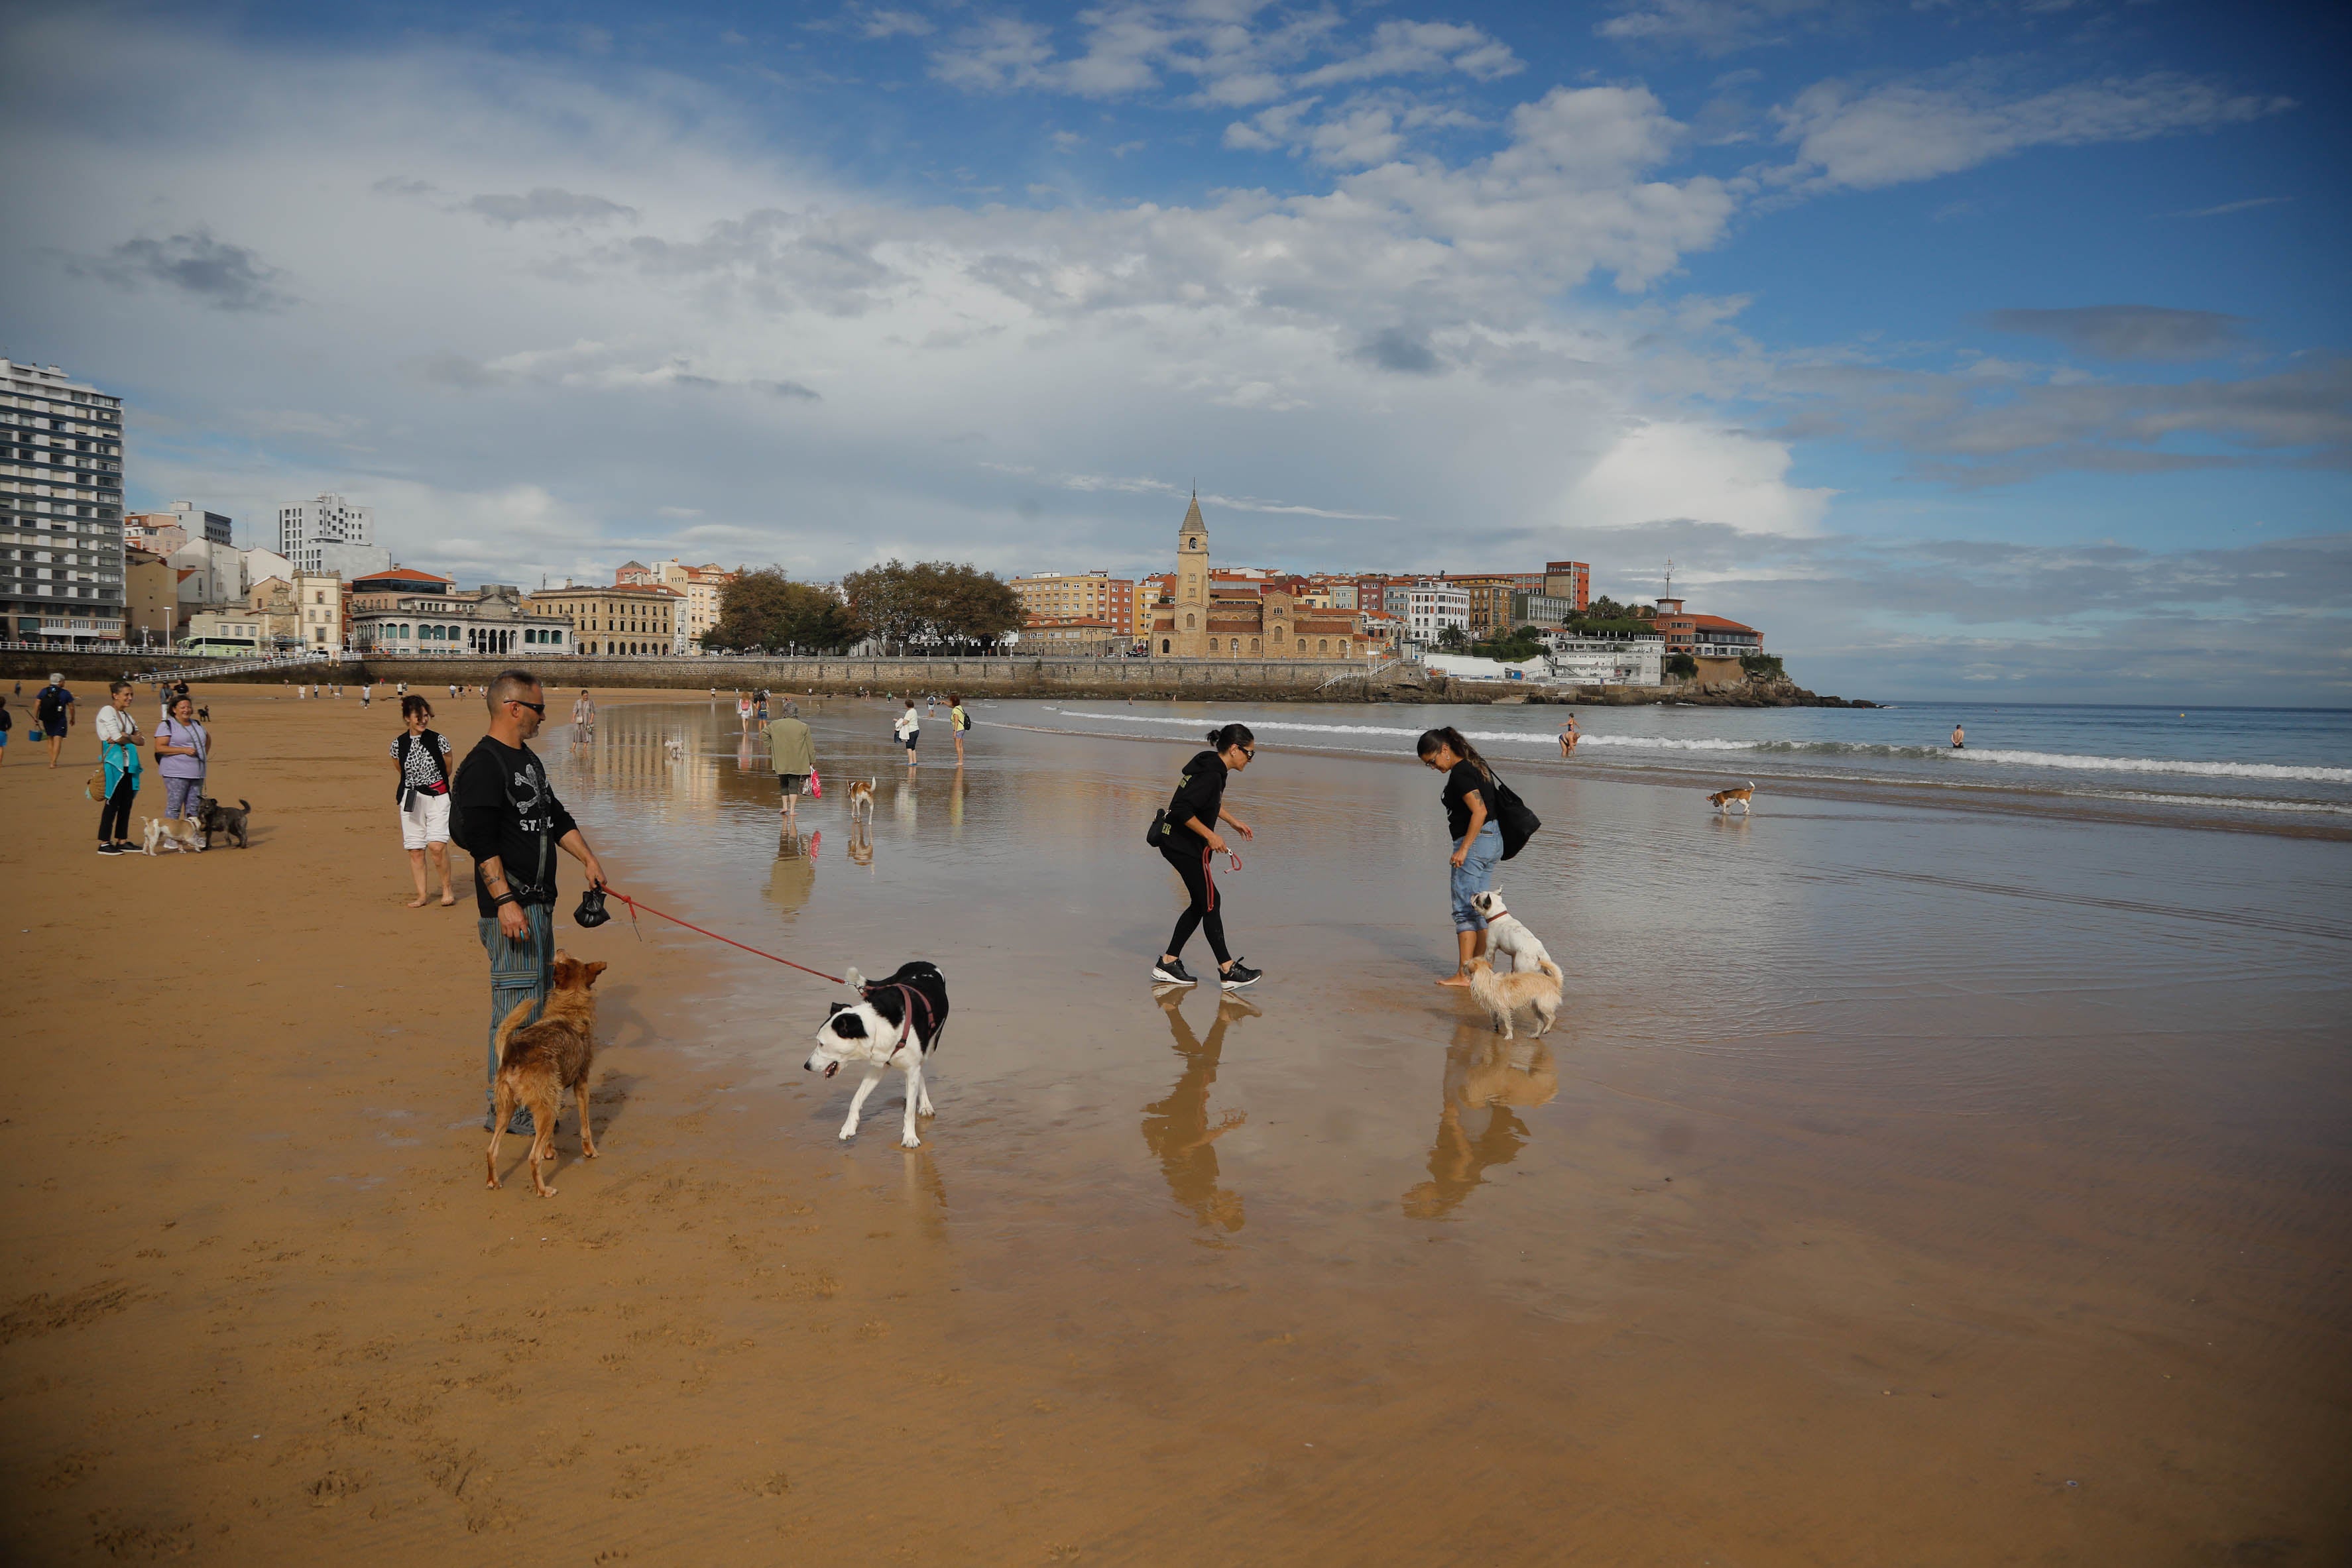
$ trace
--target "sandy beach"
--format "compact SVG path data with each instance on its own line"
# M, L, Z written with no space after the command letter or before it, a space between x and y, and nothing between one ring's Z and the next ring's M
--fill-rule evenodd
M10 1561L751 1563L1976 1563L2325 1564L2352 1552L2352 1186L2343 842L1788 798L1725 821L1690 792L1528 763L1512 776L1548 828L1498 881L1570 975L1560 1030L1507 1044L1436 978L1449 954L1435 779L1399 761L1267 746L1229 800L1259 831L1224 890L1236 949L1270 974L1244 1001L1152 995L1142 975L1178 904L1140 831L1194 743L1184 737L1063 735L1035 704L985 705L959 775L942 715L910 779L878 701L809 706L830 788L800 811L815 841L778 855L774 785L725 703L686 693L609 693L593 741L552 721L537 747L619 885L685 917L832 973L933 958L956 998L920 1150L897 1148L898 1079L878 1090L856 1143L834 1139L850 1086L799 1071L835 987L655 922L573 928L578 868L565 862L562 943L601 960L596 1162L563 1120L553 1200L481 1182L485 965L471 908L410 910L386 761L398 708L214 686L214 795L253 801L252 848L153 860L93 856L91 691L58 771L18 735L0 776L0 873L9 890L0 1448ZM879 779L872 846L853 854L839 781ZM460 754L482 730L480 699L434 698Z

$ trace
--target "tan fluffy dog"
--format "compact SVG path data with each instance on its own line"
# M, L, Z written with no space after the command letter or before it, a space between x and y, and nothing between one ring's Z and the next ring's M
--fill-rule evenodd
M1513 1039L1512 1013L1522 1006L1534 1009L1538 1026L1533 1032L1539 1037L1554 1025L1561 996L1562 970L1546 956L1537 970L1497 974L1486 955L1473 959L1470 970L1470 993L1488 1015L1497 1034Z
M541 1166L554 1159L553 1135L563 1090L571 1090L578 1104L583 1157L596 1158L591 1125L588 1077L593 1060L595 1004L591 988L606 966L603 961L583 964L559 949L553 964L553 986L544 1000L540 1019L523 1028L520 1021L531 1004L519 1003L501 1023L498 1036L500 1065L496 1081L492 1132L487 1155L488 1186L500 1187L496 1166L501 1137L517 1104L528 1106L534 1119L534 1135L528 1160L535 1191L544 1198L556 1194L545 1180Z

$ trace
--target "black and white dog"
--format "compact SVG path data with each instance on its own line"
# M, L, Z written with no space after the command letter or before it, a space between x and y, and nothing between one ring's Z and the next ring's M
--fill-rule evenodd
M907 1091L901 1145L918 1148L917 1116L935 1114L923 1078L922 1061L935 1047L949 1012L949 1000L941 971L928 962L911 961L888 977L867 983L854 967L847 971L847 983L861 993L859 1003L834 1003L803 1071L819 1071L829 1080L845 1063L862 1063L866 1071L838 1135L844 1142L856 1135L864 1103L894 1062L905 1071Z

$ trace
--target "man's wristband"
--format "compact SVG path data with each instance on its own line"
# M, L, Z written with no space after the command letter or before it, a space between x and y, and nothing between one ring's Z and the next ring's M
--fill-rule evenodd
M517 896L510 891L505 894L497 895L493 900L494 907L509 904L519 903Z

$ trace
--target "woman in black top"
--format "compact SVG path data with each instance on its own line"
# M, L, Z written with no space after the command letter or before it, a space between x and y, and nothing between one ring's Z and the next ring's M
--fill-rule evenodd
M1169 948L1153 965L1154 979L1181 986L1198 983L1181 963L1181 953L1196 929L1204 930L1218 964L1222 988L1230 991L1253 983L1262 975L1228 954L1208 857L1227 851L1226 841L1216 830L1219 822L1229 824L1244 838L1254 838L1253 829L1223 809L1221 798L1230 774L1244 771L1254 756L1254 735L1244 725L1230 724L1208 734L1209 747L1190 761L1156 837L1157 846L1182 880L1190 900L1176 924Z
M1470 901L1488 888L1494 868L1502 854L1502 837L1495 821L1496 800L1493 774L1473 746L1453 727L1426 731L1417 740L1416 752L1423 764L1448 776L1441 797L1447 815L1448 836L1452 843L1450 889L1459 954L1456 973L1437 983L1452 987L1467 987L1470 965L1486 951L1486 921Z

